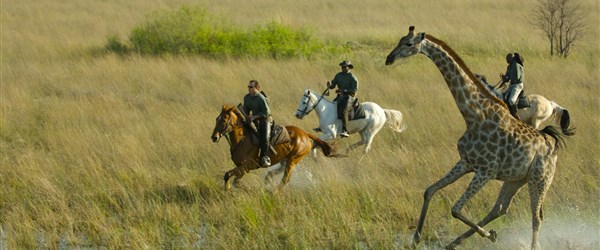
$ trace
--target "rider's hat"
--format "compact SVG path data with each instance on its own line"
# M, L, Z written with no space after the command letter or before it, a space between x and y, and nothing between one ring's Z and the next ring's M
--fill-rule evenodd
M339 66L346 66L351 69L353 69L353 66L351 62L349 61L341 61L343 62L339 63Z

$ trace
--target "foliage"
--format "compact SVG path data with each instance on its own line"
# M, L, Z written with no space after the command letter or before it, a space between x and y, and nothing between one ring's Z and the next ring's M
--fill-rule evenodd
M155 13L151 19L133 29L130 35L130 41L132 45L132 50L144 54L158 55L163 54L194 54L212 57L264 57L277 58L310 57L322 52L334 51L343 49L328 45L316 38L309 29L305 28L295 30L273 21L263 25L256 25L245 30L234 26L225 21L209 15L206 10L198 7L184 7L175 11ZM113 37L109 42L108 48L119 53L126 50L116 44Z

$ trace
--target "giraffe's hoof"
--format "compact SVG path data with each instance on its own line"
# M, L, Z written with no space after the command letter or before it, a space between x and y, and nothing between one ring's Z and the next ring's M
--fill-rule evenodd
M497 237L497 233L493 230L490 230L489 233L490 234L488 238L493 242L496 242Z
M445 249L456 249L457 246L460 245L461 241L458 239L456 239L456 240L446 246Z
M416 233L411 240L409 244L410 244L410 249L416 249L417 246L420 242L420 238L418 234L419 233Z

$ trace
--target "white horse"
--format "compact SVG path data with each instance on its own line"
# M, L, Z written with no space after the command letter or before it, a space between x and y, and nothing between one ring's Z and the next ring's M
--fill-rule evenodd
M530 107L520 108L517 110L517 114L522 121L538 129L539 129L541 123L554 116L556 123L559 124L564 134L570 135L574 134L574 128L569 128L570 124L570 116L569 111L553 101L550 101L546 98L540 95L535 94L527 95L529 99ZM486 81L484 76L476 75L484 85L485 84L490 91L500 99L505 100L502 92L494 87Z
M381 108L378 104L371 102L361 102L366 118L348 121L347 127L349 134L359 133L361 137L360 141L350 146L349 149L352 150L361 145L365 145L364 153L366 153L370 150L373 138L386 123L396 132L400 132L404 131L406 127L403 121L403 116L400 111ZM314 109L319 119L319 127L323 134L319 137L324 140L330 140L336 138L341 130L341 121L338 117L337 112L337 105L335 102L325 99L323 95L319 95L308 89L305 90L301 99L295 115L297 119L302 119Z

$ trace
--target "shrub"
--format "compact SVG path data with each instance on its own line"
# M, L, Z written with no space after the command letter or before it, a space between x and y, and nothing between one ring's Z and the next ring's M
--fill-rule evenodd
M322 52L341 51L345 49L326 44L313 36L309 29L304 28L295 30L273 21L263 25L256 25L245 30L234 26L225 20L211 16L202 8L185 6L175 11L169 12L156 12L149 21L134 28L130 35L131 50L143 54L159 55L166 54L194 54L213 57L267 57L276 58L311 57ZM107 49L120 53L127 50L117 38L113 37L108 40Z

